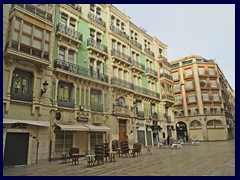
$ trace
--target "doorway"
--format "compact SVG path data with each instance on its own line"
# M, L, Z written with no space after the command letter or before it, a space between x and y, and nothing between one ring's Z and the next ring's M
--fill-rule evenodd
M119 140L120 142L125 141L127 140L126 125L126 120L119 120Z
M187 129L187 125L183 122L179 122L176 124L177 138L181 138L182 139L187 138L188 134Z
M6 136L6 140L4 156L4 166L8 166L23 165L27 164L28 154L29 135L29 133L17 133L7 132Z

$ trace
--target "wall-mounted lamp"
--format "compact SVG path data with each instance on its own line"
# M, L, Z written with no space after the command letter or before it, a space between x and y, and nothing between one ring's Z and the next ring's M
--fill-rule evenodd
M48 83L45 79L45 82L43 84L43 89L41 89L41 96L45 93L46 93L47 88L48 84Z

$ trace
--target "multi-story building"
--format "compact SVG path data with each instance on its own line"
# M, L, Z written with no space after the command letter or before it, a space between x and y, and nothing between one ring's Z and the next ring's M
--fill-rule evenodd
M200 56L193 55L178 59L170 62L174 84L174 91L175 101L174 108L177 137L197 139L204 141L213 140L227 140L232 132L233 126L229 126L229 122L230 114L229 116L230 106L226 105L230 102L224 97L227 92L226 88L230 87L227 89L231 90L231 88L220 69L214 60L207 60ZM231 116L232 120L233 116ZM231 128L231 130L227 130Z
M60 157L60 154L68 151L70 147L79 147L81 155L93 150L95 144L117 140L122 141L128 139L130 144L140 142L145 146L154 144L161 138L165 138L166 134L174 136L174 131L167 130L167 125L172 127L171 106L173 101L167 97L161 103L159 75L159 62L169 65L162 55L167 59L167 46L156 38L151 36L131 22L129 17L124 14L112 5L108 4L16 4L12 5L4 5L4 47L4 89L3 97L4 127L4 165L29 164L54 158ZM15 146L21 147L21 151L16 152ZM165 83L167 91L169 83ZM163 93L170 95L171 91Z

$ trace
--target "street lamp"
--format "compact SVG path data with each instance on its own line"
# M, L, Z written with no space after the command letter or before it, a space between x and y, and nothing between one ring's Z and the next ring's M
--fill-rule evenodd
M47 88L48 84L48 83L45 79L45 82L43 84L43 89L41 89L41 96L45 93L46 93Z

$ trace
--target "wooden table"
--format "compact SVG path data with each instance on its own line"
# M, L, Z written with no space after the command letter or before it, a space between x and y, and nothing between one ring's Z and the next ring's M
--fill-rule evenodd
M71 155L72 157L72 165L74 162L75 166L78 162L79 165L79 162L80 154L73 154Z
M87 160L87 166L89 167L93 167L94 166L95 156L96 155L85 155L85 156Z

